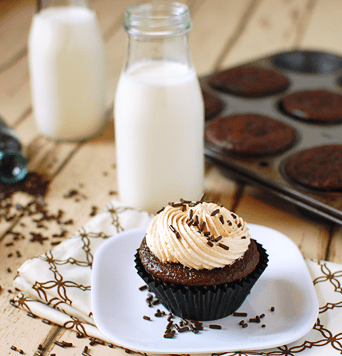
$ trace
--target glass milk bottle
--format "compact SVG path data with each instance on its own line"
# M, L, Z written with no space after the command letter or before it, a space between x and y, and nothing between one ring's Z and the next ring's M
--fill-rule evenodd
M81 140L93 135L103 127L105 119L106 103L105 76L105 54L104 45L95 13L91 8L90 3L85 0L38 0L36 13L33 18L28 43L32 102L35 121L40 132L48 137L58 140Z
M119 80L115 98L115 132L118 187L121 201L125 204L154 213L171 201L177 201L181 198L188 200L199 200L203 192L204 160L203 148L204 104L198 80L191 59L188 38L188 34L191 27L189 9L185 5L168 1L151 1L133 5L127 9L124 27L128 35L128 41L125 64Z

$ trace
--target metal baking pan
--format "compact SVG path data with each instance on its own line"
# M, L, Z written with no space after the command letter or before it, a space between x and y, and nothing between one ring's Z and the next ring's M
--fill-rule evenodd
M218 91L209 86L208 81L212 74L200 78L201 85L204 90L220 99L224 105L223 109L218 115L223 116L241 113L253 113L272 117L289 125L295 129L297 136L295 144L285 151L276 155L253 158L253 157L243 158L223 152L208 142L205 142L205 153L207 161L219 167L225 175L253 184L266 189L271 192L304 209L336 223L342 224L342 191L321 191L308 188L295 183L287 177L282 168L287 158L297 152L310 147L329 144L342 144L342 123L326 124L310 123L296 119L285 114L280 107L280 103L283 96L296 91L315 89L326 89L342 94L342 57L331 53L316 51L293 51L279 53L247 63L275 70L286 76L289 80L290 84L286 90L280 93L260 98L252 98L240 97Z

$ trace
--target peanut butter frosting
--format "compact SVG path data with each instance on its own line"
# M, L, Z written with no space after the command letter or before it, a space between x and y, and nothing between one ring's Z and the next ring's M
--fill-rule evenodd
M163 263L179 263L189 268L198 270L220 268L233 264L237 260L242 258L250 243L250 234L246 223L243 219L222 206L211 202L191 202L182 200L178 203L171 203L160 211L152 220L148 228L146 235L146 241L147 245L153 254Z

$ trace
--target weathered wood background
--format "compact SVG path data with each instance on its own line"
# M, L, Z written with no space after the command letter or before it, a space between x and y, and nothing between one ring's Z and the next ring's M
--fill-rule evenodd
M53 243L65 239L82 226L97 209L101 209L112 199L116 198L115 144L113 131L112 108L115 89L124 60L126 36L122 28L125 7L135 1L127 0L94 0L92 4L98 16L106 47L108 71L107 76L108 93L107 97L108 113L108 123L100 135L86 142L56 143L41 136L35 126L31 107L27 55L27 36L36 4L34 0L1 0L0 5L0 115L19 133L29 161L29 171L44 175L49 181L48 190L44 198L46 210L51 214L57 214L61 209L64 222L72 219L71 223L62 226L53 219L45 223L45 227L38 227L33 215L28 215L27 208L33 199L31 195L21 192L14 193L10 199L12 206L8 209L1 202L0 241L0 355L18 355L9 349L14 344L28 355L35 355L39 344L45 346L44 356L55 352L57 356L80 355L88 340L76 338L74 333L58 326L49 326L36 319L31 319L22 311L12 307L9 302L13 296L12 281L19 266L29 258L42 253L53 247ZM279 51L297 48L320 49L342 54L342 24L341 20L342 2L337 0L188 0L194 26L190 36L193 60L199 76L220 68L228 67ZM299 247L305 257L342 263L342 227L300 214L294 206L255 188L240 185L223 177L216 168L208 165L206 169L206 189L208 196L233 209L251 223L261 224L276 229L290 237ZM102 355L124 354L124 350L98 346L91 348L91 356ZM61 339L72 342L75 347L63 349L55 345L52 341ZM38 233L47 239L34 241L32 233ZM63 237L52 237L60 234L62 228L66 230Z

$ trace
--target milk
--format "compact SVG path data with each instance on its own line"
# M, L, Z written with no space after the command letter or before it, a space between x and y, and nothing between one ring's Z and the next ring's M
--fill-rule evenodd
M34 16L29 37L29 66L31 78L31 90L35 121L40 132L49 137L63 140L80 139L85 138L96 133L104 125L105 111L105 58L104 47L95 13L88 8L73 6L67 7L51 7L43 10Z
M176 201L181 198L193 200L198 200L203 192L204 159L203 149L204 110L202 97L195 71L180 63L164 61L148 61L133 66L129 71L121 74L115 98L115 131L118 183L120 198L126 205L144 209L154 213L171 201Z

